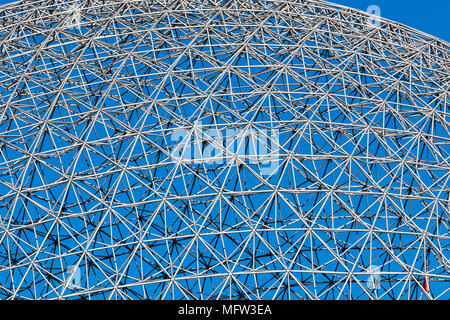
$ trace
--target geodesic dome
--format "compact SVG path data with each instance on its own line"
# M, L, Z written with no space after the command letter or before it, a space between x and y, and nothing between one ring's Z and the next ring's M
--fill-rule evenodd
M158 1L134 0L50 1L17 1L0 9L0 297L11 299L85 298L90 299L444 299L450 298L449 248L450 152L449 115L450 48L446 42L385 19L374 25L366 13L320 1L303 0L291 1ZM269 152L252 152L255 139ZM229 143L240 142L238 149L228 148Z

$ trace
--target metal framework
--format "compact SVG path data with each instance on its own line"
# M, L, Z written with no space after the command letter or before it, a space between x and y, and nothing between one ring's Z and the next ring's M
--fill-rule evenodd
M0 298L13 299L450 299L450 219L449 44L398 23L381 19L380 26L368 23L368 13L320 1L304 0L259 1L255 0L209 1L92 0L88 1L27 0L0 7ZM276 141L276 169L263 175L260 161L246 158L250 139L244 139L244 156L225 150L221 161L194 161L173 155L179 143L172 137L181 130L190 138L200 132L202 150L213 142L208 132L229 130L265 132Z

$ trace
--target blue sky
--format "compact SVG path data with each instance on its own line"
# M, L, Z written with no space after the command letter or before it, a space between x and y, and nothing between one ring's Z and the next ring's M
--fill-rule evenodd
M365 11L369 5L378 5L381 9L381 15L389 19L400 22L443 39L450 42L450 20L449 16L450 8L450 0L385 0L328 0L328 1L355 8L360 9ZM12 2L11 0L0 0L0 4L5 3Z

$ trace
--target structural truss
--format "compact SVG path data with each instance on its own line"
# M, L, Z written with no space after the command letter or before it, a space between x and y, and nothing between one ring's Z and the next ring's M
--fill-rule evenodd
M363 12L315 0L156 1L144 0L26 1L0 6L0 298L9 299L450 299L450 153L449 100L450 56L448 43L397 23L383 19L377 24L367 22L374 18ZM277 158L275 169L262 173L260 161L245 156L251 139L244 139L244 154L226 149L220 162L174 156L180 141L173 138L182 132L202 148L213 142L208 132L269 132L271 156Z

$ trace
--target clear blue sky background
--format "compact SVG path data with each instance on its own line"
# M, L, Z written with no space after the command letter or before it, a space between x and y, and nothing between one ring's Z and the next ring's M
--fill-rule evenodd
M392 20L397 21L438 37L450 42L450 0L328 0L328 1L355 8L360 9L365 11L369 5L376 5L380 6L382 16ZM0 4L3 3L12 2L11 0L0 0Z

